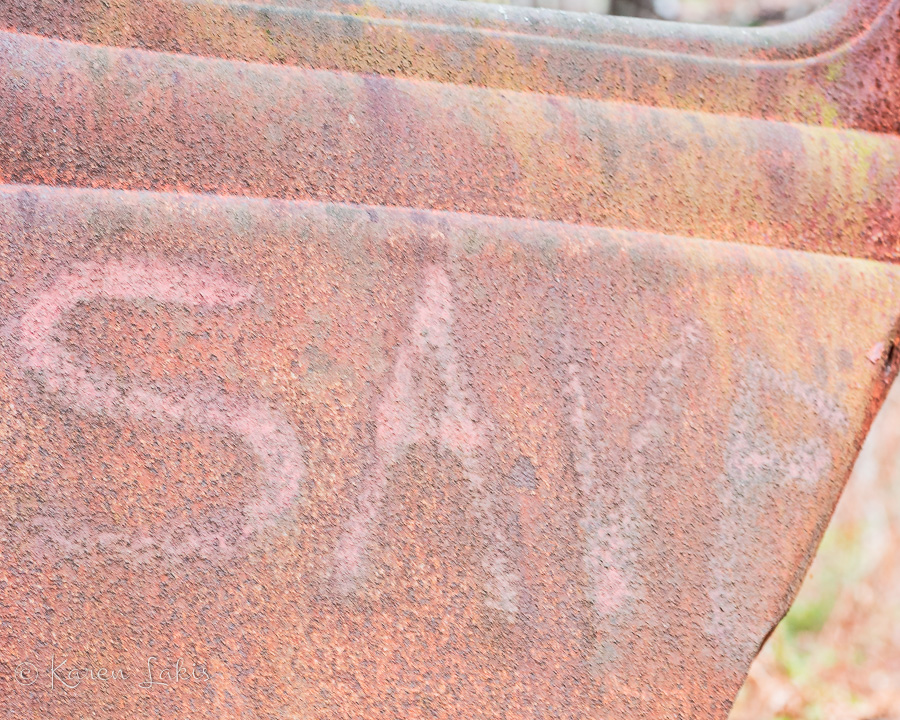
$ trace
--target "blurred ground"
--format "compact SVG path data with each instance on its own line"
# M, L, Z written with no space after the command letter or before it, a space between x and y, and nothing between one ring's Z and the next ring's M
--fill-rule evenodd
M900 452L900 385L896 385L878 416L822 544L793 607L771 637L754 664L729 720L807 719L812 720L900 720Z
M610 4L610 14L670 20L693 23L744 26L756 26L781 23L801 18L822 6L825 0L607 0ZM546 0L534 0L541 3ZM580 0L587 3L592 0Z

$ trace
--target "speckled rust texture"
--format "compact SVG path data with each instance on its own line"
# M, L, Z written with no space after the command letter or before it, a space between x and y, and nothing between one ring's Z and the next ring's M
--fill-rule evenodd
M723 718L759 645L788 607L898 362L898 331L900 188L898 1L838 2L806 21L772 30L692 29L518 9L336 0L263 6L181 0L14 0L0 5L0 445L0 718L629 718Z
M2 471L2 717L361 717L587 717L722 717L761 639L785 609L849 470L873 395L883 387L883 357L870 361L871 347L891 340L900 288L893 266L793 252L524 221L344 206L12 187L0 192ZM76 689L49 688L46 670L55 656L79 667L102 664L128 667L132 683L84 680ZM140 690L148 657L204 663L211 680ZM16 682L14 659L45 671L32 686Z
M754 29L655 24L515 7L476 7L422 2L364 2L357 0L296 0L265 5L188 0L7 0L0 9L0 23L9 29L100 44L153 49L276 64L428 79L443 82L623 101L647 105L888 132L900 132L900 62L897 51L900 28L900 4L895 0L838 0L814 16L785 26Z
M558 220L851 255L895 259L900 211L900 140L892 136L623 104L314 70L302 70L117 49L100 49L0 32L0 160L0 178L5 181L114 188L168 190L361 203Z

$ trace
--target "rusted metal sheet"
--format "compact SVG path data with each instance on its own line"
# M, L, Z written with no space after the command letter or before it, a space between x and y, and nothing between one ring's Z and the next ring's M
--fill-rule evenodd
M838 5L792 29L736 34L491 9L321 4L302 7L78 0L3 4L0 40L0 392L0 717L723 718L760 643L787 608L898 363L898 250L900 147L896 135L897 3Z
M40 673L27 688L6 680L5 717L77 717L106 712L215 717L536 716L721 717L763 635L783 612L847 474L874 395L884 389L883 357L870 361L871 347L891 342L900 289L894 266L792 252L554 224L345 206L8 187L0 194L3 246L3 368L4 652ZM211 679L156 693L140 690L150 656L154 667L202 663ZM76 667L125 666L130 682L82 681L76 689L49 687L53 657Z
M558 220L851 255L894 258L900 211L900 142L897 137L601 102L310 70L292 70L153 53L94 48L0 33L0 63L4 103L0 115L0 177L3 181L133 189L171 190L361 203Z
M517 7L407 1L303 0L268 5L187 0L7 0L0 9L0 27L99 44L217 56L270 64L322 68L635 103L646 105L895 133L900 132L900 65L896 50L900 19L897 0L836 0L812 16L787 25L754 29L675 25Z

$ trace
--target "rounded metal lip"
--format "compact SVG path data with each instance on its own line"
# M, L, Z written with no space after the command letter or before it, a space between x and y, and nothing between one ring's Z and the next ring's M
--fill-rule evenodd
M259 64L292 72L323 70L472 87L613 102L897 135L896 65L891 54L900 0L837 0L814 14L788 24L761 28L721 27L452 1L446 7L421 0L286 0L252 3L219 0L159 0L103 10L92 0L71 0L61 9L55 0L36 0L31 6L0 7L0 30L94 46Z
M442 26L481 33L500 32L617 47L654 50L696 56L707 56L722 59L803 60L826 54L865 37L896 4L893 0L834 0L809 15L787 23L755 28L719 26L573 12L568 11L453 0L437 3L427 0L379 0L373 3L354 0L271 0L255 3L224 0L179 0L191 4L212 4L251 8L276 13L306 12L353 17L371 22L400 22L406 27L417 24Z

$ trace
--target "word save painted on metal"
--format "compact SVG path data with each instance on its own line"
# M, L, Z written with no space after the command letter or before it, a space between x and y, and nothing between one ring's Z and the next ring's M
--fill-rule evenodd
M261 4L200 0L7 0L0 13L0 718L724 718L757 650L790 604L896 368L900 288L900 1L842 0L795 24L749 30L695 27L479 4L310 0Z

